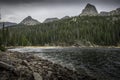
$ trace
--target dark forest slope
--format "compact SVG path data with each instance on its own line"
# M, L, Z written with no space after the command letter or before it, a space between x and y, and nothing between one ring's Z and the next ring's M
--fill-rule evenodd
M116 46L120 44L120 16L83 16L77 16L71 18L57 21L49 23L42 23L38 25L30 26L17 25L17 28L15 25L14 27L5 29L4 32L1 28L0 38L1 42L4 41L4 44L8 45L12 45L12 46L16 45L18 46L35 45L66 45L76 45L74 44L80 45L84 45L88 46L96 44L95 45L109 46L112 45ZM2 37L2 35L7 35L4 37Z

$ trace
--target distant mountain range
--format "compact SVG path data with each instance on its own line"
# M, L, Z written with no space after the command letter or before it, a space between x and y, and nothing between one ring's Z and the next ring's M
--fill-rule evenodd
M118 8L115 10L113 10L109 12L103 11L99 13L98 12L95 6L89 3L88 3L82 11L80 15L81 16L107 16L116 15L120 15L120 8ZM37 20L35 19L34 19L30 16L27 17L20 22L19 24L28 25L36 25L41 23ZM56 21L61 20L57 18L57 17L55 18L48 18L42 23L47 23ZM11 26L16 25L16 23L6 22L5 23L6 28L7 26ZM64 17L60 19L67 19L71 18L68 16L66 16ZM0 29L2 27L2 23L0 23Z
M93 5L89 3L88 3L82 11L80 15L81 16L105 16L116 15L120 15L120 8L118 8L115 10L113 10L109 12L101 11L103 12L98 13L97 8ZM40 24L40 22L34 19L30 16L29 16L23 20L20 24L29 25L33 25ZM67 19L71 18L68 16L66 16L60 19L56 18L58 17L52 18L48 18L42 23L47 23L57 21L63 19Z
M12 26L17 25L17 23L9 22L4 22L5 27L9 27ZM0 22L0 28L4 27L3 26L3 22Z

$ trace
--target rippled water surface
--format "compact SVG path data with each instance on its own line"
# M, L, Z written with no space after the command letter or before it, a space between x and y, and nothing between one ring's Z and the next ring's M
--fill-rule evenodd
M120 80L120 49L118 48L61 48L57 47L55 48L42 48L36 47L38 48L27 47L29 48L20 48L10 49L10 51L16 51L24 53L27 52L32 53L39 56L44 59L46 59L55 63L60 64L63 66L64 66L70 69L75 70L82 74L87 74L91 76L95 76L94 77L98 78L98 80Z

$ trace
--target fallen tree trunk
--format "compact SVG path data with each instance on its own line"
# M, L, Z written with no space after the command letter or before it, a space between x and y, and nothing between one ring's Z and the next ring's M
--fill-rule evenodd
M2 68L6 70L13 71L15 70L15 67L4 62L0 61L0 68Z
M2 61L0 61L0 68L1 68L8 71L12 72L14 75L18 76L19 75L18 72L17 72L15 67L9 64Z

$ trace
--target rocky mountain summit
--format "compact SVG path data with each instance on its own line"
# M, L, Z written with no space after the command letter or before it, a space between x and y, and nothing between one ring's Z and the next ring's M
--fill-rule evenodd
M40 24L40 22L34 19L30 16L26 17L25 19L22 19L24 20L20 22L20 24L29 25L33 25Z
M84 9L83 9L81 14L79 15L82 16L107 16L116 15L120 15L120 8L118 8L115 10L109 11L111 12L101 11L99 14L95 6L89 3L88 3Z
M82 16L94 16L98 15L98 12L95 6L91 4L88 3L84 9L83 9L81 14L79 15Z
M66 16L62 18L60 19L69 19L71 17L68 16Z
M58 18L48 18L42 23L47 23L59 20Z

